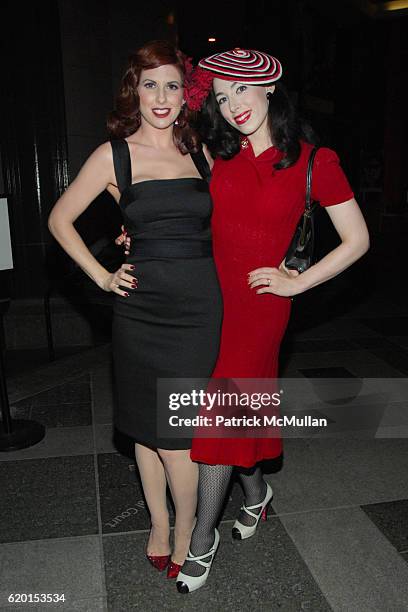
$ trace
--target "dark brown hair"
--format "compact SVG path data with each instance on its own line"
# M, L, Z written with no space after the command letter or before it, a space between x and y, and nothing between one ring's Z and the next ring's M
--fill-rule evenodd
M184 82L185 72L185 62L186 56L169 41L161 40L155 40L146 44L130 56L127 68L122 78L120 89L115 101L115 109L109 113L107 121L107 129L111 138L125 138L137 131L141 123L141 119L139 107L139 97L137 88L142 70L157 68L164 65L175 65L179 70ZM174 125L174 142L182 154L195 152L199 149L200 143L198 135L189 124L193 116L185 104L178 118L178 125Z
M273 165L275 169L280 170L290 167L299 159L301 148L300 141L303 140L312 144L318 144L318 137L308 123L299 116L296 108L285 86L280 81L276 84L274 93L268 100L268 124L272 140L276 146L284 155L281 161ZM224 159L230 159L240 151L240 132L229 124L223 117L213 91L211 91L204 104L200 118L198 129L202 139L208 147L213 157L219 156Z

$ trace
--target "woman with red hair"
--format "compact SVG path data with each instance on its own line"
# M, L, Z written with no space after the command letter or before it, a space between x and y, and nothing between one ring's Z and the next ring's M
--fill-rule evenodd
M92 153L73 182L56 204L49 218L49 228L62 247L102 290L116 294L113 327L113 350L116 394L114 421L116 428L135 440L135 455L151 520L151 529L147 547L147 557L159 571L168 566L168 577L175 577L187 554L196 508L198 465L190 460L191 439L177 439L162 435L158 428L156 387L158 378L209 378L217 358L222 311L222 302L212 255L210 221L212 205L207 182L210 170L197 135L189 125L189 115L184 100L184 79L190 67L186 57L168 41L152 41L133 54L123 78L115 110L109 115L108 128L111 138ZM91 254L74 227L75 220L105 188L121 208L128 233L132 238L132 247L126 262L114 273L107 271ZM176 510L174 548L170 558L170 530L166 494L168 483Z

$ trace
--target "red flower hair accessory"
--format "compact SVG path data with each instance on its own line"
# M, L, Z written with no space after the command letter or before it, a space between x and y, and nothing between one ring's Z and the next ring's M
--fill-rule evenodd
M213 81L215 75L208 71L199 67L195 67L188 75L186 73L184 95L187 105L190 110L196 111L200 110L205 99L208 95L211 89Z

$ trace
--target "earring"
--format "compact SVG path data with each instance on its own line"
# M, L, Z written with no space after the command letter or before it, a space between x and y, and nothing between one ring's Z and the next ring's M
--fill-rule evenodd
M183 102L180 109L180 113L178 117L185 111L186 106L186 102L184 100ZM179 124L179 118L177 118L174 123L174 125L178 126Z
M270 101L272 96L272 92L268 91L266 94L266 96L268 100L268 102Z

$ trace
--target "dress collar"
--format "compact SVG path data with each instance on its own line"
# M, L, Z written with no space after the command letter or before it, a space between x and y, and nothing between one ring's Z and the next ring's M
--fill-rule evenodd
M241 136L240 140L241 154L248 159L256 162L261 161L271 161L278 162L282 158L283 154L276 146L272 146L267 149L257 156L255 156L253 148L251 143L249 139L245 136Z

